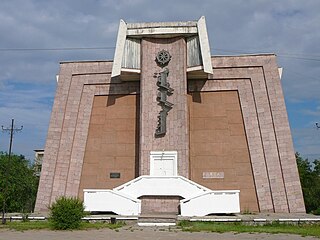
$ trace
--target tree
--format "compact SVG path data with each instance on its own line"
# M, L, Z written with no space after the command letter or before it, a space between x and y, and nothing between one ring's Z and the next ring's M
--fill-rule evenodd
M306 209L308 213L320 214L320 161L318 160L314 160L313 163L313 167L312 165L308 159L303 159L298 152L297 154L296 152L296 157L300 178Z
M36 196L39 179L34 173L32 166L30 166L29 161L22 155L16 155L12 154L9 162L8 154L0 151L0 201L1 206L4 198L6 203L6 212L32 212L34 207ZM2 205L1 208L2 211Z

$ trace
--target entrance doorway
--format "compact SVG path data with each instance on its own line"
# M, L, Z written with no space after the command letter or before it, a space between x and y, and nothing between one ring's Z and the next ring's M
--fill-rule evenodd
M150 154L150 175L153 176L176 176L177 174L177 151L151 151Z

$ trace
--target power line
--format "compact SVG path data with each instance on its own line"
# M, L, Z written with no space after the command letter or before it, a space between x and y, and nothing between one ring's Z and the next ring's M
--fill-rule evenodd
M288 56L280 54L277 54L278 57L293 59L301 60L316 61L320 61L320 59L311 58L299 57Z
M12 52L31 51L72 51L93 50L113 50L116 48L114 47L66 47L62 48L0 48L0 52ZM281 52L276 54L278 57L285 58L301 60L314 61L320 61L320 55L305 54L297 53L281 53ZM221 51L223 52L241 54L255 54L258 52L263 52L258 50L256 52L239 50L213 48L210 49L212 50Z
M233 53L246 54L254 54L258 52L270 52L270 50L254 50L254 53L252 50L246 51L248 50L237 50L227 49L211 48L211 50L216 50L220 51ZM292 53L280 52L276 52L277 55L284 55L298 57L311 57L320 58L320 55L307 54L297 53Z
M303 74L300 72L293 71L291 68L289 72L288 70L288 73L291 74L306 78L313 79L318 81L320 80L316 77L312 76L310 76Z
M17 51L15 52L22 51L66 51L83 50L104 50L115 49L115 47L67 47L65 48L4 48L0 49L0 51L4 52Z
M314 61L320 61L320 59L318 59L316 58L318 57L320 58L320 56L318 55L311 55L295 53L277 53L275 54L279 57L293 59L303 60ZM212 48L212 50L216 50L224 52L234 53L239 54L257 54L255 53L250 52L252 51L248 51L230 50L224 49ZM309 58L312 57L314 58Z

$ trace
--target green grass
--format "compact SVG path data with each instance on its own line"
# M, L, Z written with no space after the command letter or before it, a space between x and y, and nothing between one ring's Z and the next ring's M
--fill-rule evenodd
M197 232L200 231L215 232L222 233L226 232L247 233L270 233L274 234L279 233L294 234L304 236L314 236L320 238L320 224L301 224L297 225L287 224L274 223L261 226L254 226L246 225L242 223L224 223L202 222L198 222L180 221L179 225L183 231Z
M49 222L47 221L15 221L13 222L8 222L4 225L0 225L0 229L8 229L20 231L31 230L50 229L51 229L51 226Z
M45 229L48 230L53 230L53 228L50 222L48 221L25 221L27 222L20 221L16 221L14 222L8 222L4 225L0 224L0 229L9 229L18 231L37 230ZM116 229L120 228L125 225L123 222L118 222L115 224L106 223L98 222L94 223L86 222L81 222L79 230L98 229L107 228L112 229Z

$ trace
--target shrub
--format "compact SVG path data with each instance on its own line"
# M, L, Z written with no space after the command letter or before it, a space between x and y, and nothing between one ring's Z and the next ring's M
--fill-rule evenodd
M317 208L317 209L312 212L312 213L316 215L320 215L320 207Z
M63 197L58 198L55 203L52 204L49 209L50 211L49 219L54 229L62 230L71 229L76 229L80 227L81 219L81 218L85 216L84 207L83 202L77 198L67 197L61 196Z

